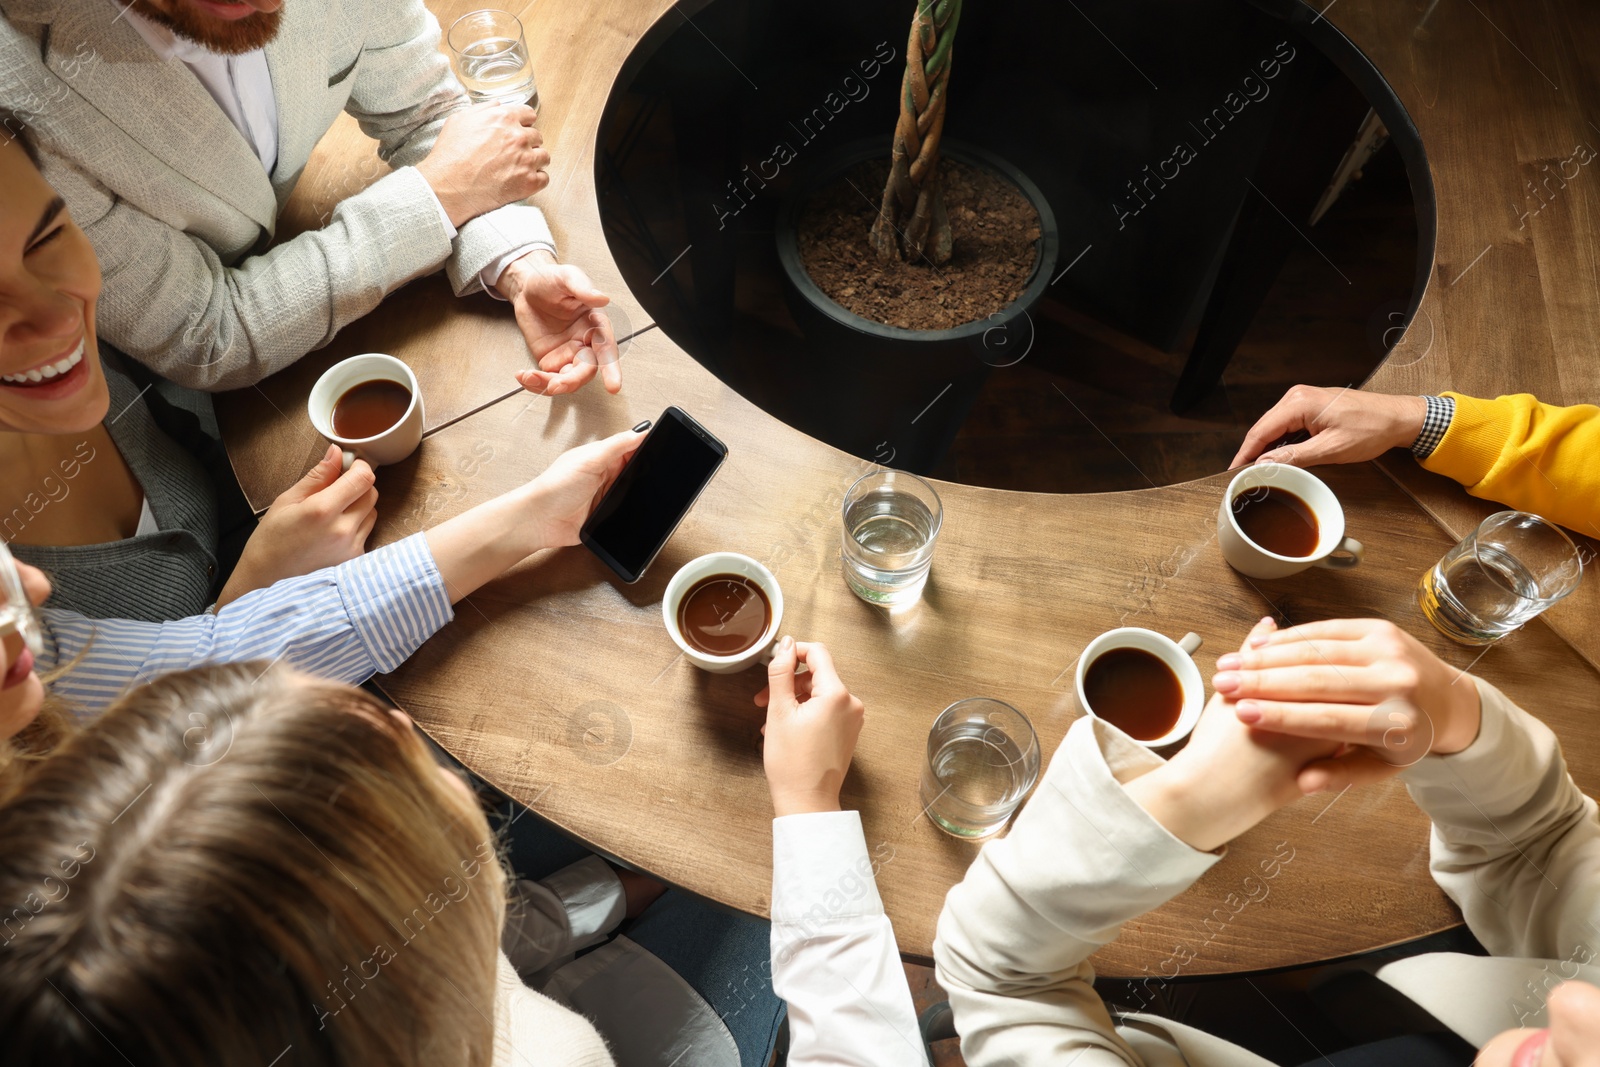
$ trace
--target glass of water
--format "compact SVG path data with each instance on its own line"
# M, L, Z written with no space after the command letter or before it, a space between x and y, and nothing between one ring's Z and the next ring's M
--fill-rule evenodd
M842 554L846 580L853 592L869 603L891 606L913 603L920 597L927 580L936 541L942 522L942 505L931 484L914 475L886 470L862 476L852 485L843 502Z
M539 112L539 96L521 22L516 16L501 10L477 10L462 16L451 25L447 38L458 76L474 103L493 102L508 104L527 104Z
M42 632L36 612L28 599L15 561L4 542L0 540L0 639L20 637L21 646L12 651L20 655L21 648L25 648L35 656L41 655L43 650Z
M1582 577L1582 561L1577 547L1560 528L1535 514L1505 510L1489 517L1472 533L1456 545L1421 579L1418 596L1423 613L1443 633L1462 644L1486 645L1511 633L1573 591Z
M971 839L986 838L1001 829L1037 781L1041 763L1038 739L1028 719L1013 706L988 698L969 698L951 705L937 717L929 735L921 785L924 810L937 827L954 836Z

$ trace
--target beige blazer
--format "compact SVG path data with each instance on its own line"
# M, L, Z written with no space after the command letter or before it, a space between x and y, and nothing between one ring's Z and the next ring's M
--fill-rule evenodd
M468 222L452 243L416 163L428 154L446 115L469 102L439 51L439 26L420 0L316 0L284 4L281 30L265 51L278 111L278 158L271 175L195 76L178 60L160 61L112 0L0 0L0 104L41 152L43 171L94 244L106 279L97 317L100 336L183 386L215 390L252 384L320 346L402 284L444 265L458 295L477 290L479 270L507 250L554 242L540 210L520 203ZM348 194L319 228L268 248L279 215L317 143L342 110L355 117L393 171L353 169L338 180Z
M1166 832L1130 798L1120 785L1160 760L1106 724L1086 719L1074 724L1009 835L986 846L945 903L934 946L939 979L949 996L969 1067L1052 1065L1180 1067L1267 1067L1267 1061L1211 1034L1152 1015L1134 1014L1114 1022L1093 988L1089 955L1115 938L1122 925L1185 890L1221 857L1195 851ZM1514 1026L1545 1026L1545 996L1564 979L1600 980L1600 969L1590 965L1600 947L1600 831L1595 804L1573 784L1552 731L1480 680L1484 722L1478 740L1461 754L1424 759L1403 773L1408 790L1433 821L1430 869L1493 958L1434 953L1389 964L1377 973L1475 1046Z

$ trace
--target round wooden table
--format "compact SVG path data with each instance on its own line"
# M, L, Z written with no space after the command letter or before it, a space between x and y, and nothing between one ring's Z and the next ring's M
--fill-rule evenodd
M958 698L992 695L1026 712L1050 756L1072 721L1072 667L1091 638L1119 624L1202 634L1204 674L1267 612L1286 624L1339 616L1387 616L1446 659L1491 681L1557 729L1581 786L1600 790L1599 641L1596 582L1488 652L1455 647L1432 631L1414 604L1416 578L1490 507L1402 458L1318 471L1339 495L1368 557L1354 572L1314 570L1277 582L1250 581L1225 566L1215 542L1215 515L1227 476L1138 492L1073 496L1025 494L939 483L946 519L923 603L896 615L857 601L840 576L838 506L849 483L872 465L800 434L726 388L646 319L602 240L593 176L596 129L613 79L636 42L657 17L682 18L662 0L545 0L523 13L545 104L541 122L555 157L550 188L539 197L569 258L609 292L625 341L621 396L592 387L554 401L518 392L510 373L530 360L506 308L483 296L456 301L438 276L409 285L322 350L260 386L221 397L220 413L234 466L252 503L263 507L321 453L303 410L309 386L327 365L356 351L390 351L416 369L430 416L430 435L408 463L381 470L376 546L434 524L531 478L561 451L681 405L730 445L729 460L643 581L626 587L583 548L542 553L458 605L455 620L380 685L436 739L480 775L602 852L697 893L751 913L766 914L770 888L770 810L759 750L761 673L712 677L684 663L660 624L659 598L675 567L706 551L733 549L770 562L785 590L787 631L826 644L869 712L843 802L861 812L882 895L906 957L928 958L941 901L979 848L940 833L922 813L917 780L929 724ZM1369 385L1383 392L1532 392L1557 403L1600 396L1591 330L1600 317L1600 183L1582 178L1522 228L1507 209L1539 165L1599 136L1584 123L1600 29L1578 0L1526 10L1505 0L1461 7L1345 0L1325 14L1384 70L1422 131L1438 195L1437 261L1414 326ZM1427 824L1398 783L1297 802L1242 837L1195 888L1133 923L1095 959L1103 974L1138 975L1187 948L1190 974L1257 970L1337 957L1419 937L1460 921L1427 872ZM371 144L343 117L321 146L286 213L290 233L377 175ZM1277 871L1264 897L1252 887L1265 860ZM473 4L434 0L441 22Z

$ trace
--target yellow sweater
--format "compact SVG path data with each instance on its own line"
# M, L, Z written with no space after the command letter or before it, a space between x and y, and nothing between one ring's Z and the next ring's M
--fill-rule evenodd
M1486 400L1446 392L1455 402L1455 414L1443 439L1422 466L1462 483L1470 494L1539 515L1584 534L1600 537L1600 407L1585 405L1561 407L1539 403L1532 395L1520 394Z

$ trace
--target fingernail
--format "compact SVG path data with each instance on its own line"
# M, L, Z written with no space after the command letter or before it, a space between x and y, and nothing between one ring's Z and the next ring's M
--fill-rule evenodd
M793 637L786 634L782 639L780 648L785 652L788 652L793 648L795 643Z
M1238 704L1235 709L1236 715L1239 721L1249 724L1259 722L1262 718L1262 711L1252 702L1246 701Z
M638 433L644 432L650 428L652 424L652 420L647 419L633 427L633 432Z
M1265 634L1259 634L1251 638L1248 643L1253 648L1259 648L1263 647L1269 643L1269 635Z
M1227 693L1236 690L1241 682L1240 675L1231 671L1225 671L1213 677L1213 688L1220 692Z
M1235 653L1227 653L1220 657L1217 662L1217 668L1220 670L1236 670L1242 667L1242 660L1239 654Z
M1258 625L1272 625L1276 628L1276 625L1274 617L1269 615L1261 618Z

